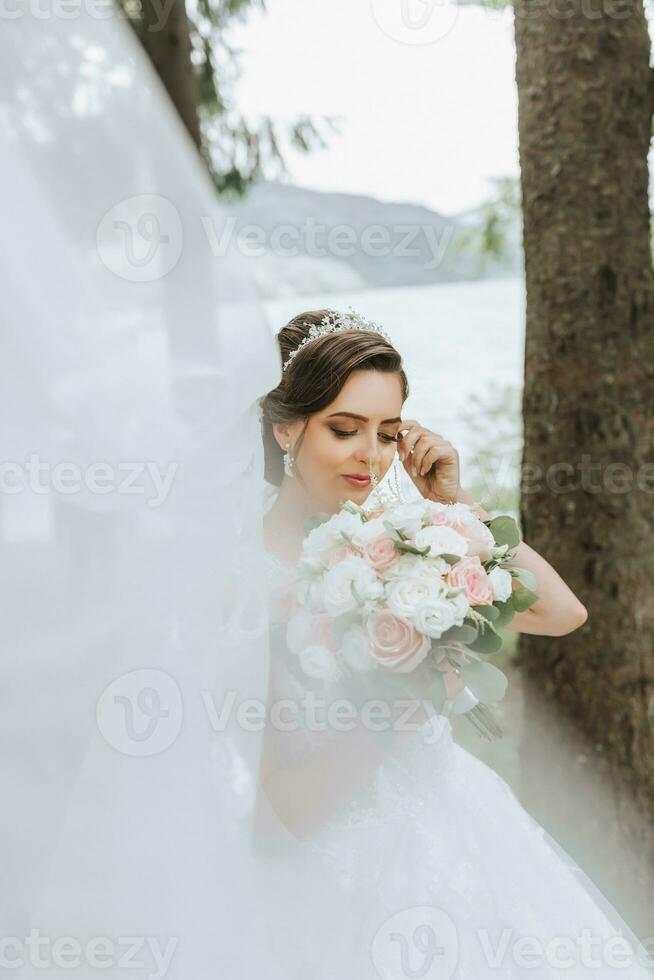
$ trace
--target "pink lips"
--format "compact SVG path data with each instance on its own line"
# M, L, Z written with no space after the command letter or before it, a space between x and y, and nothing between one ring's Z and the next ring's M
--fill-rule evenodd
M352 486L358 488L363 488L367 487L370 483L370 477L366 476L344 475L344 479Z

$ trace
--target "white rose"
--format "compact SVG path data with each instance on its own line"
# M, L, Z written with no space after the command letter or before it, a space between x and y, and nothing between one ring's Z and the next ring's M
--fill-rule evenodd
M425 559L410 553L404 553L398 558L394 564L383 573L384 577L387 581L391 581L400 578L408 577L414 574L420 574L423 570L425 563Z
M425 515L425 510L424 499L422 498L418 501L408 502L392 508L386 513L385 518L398 530L411 537L417 533L422 525L423 519Z
M439 580L434 575L417 573L410 576L394 579L387 585L386 592L388 608L397 615L411 622L418 606L426 600L438 600L442 594L443 587Z
M441 579L448 574L451 567L447 561L440 557L435 557L428 555L423 558L419 559L425 573L433 574L434 575Z
M461 501L457 501L452 504L446 505L446 508L452 517L456 520L462 523L479 520L479 518L475 511L467 504Z
M352 536L361 528L361 521L360 517L348 511L342 511L311 530L304 540L302 547L303 557L308 558L326 558L331 551L343 545L344 541L343 533Z
M343 675L339 667L334 653L326 647L321 645L311 645L304 648L299 655L300 666L307 675L320 680L336 681Z
M463 520L459 520L458 529L468 542L468 555L473 556L477 555L482 562L489 560L495 547L495 540L492 533L476 514L470 512Z
M504 602L509 599L512 593L512 577L508 571L497 566L490 572L488 577L492 587L494 601L495 600Z
M354 535L363 526L364 522L360 513L354 513L347 509L343 509L331 517L328 522L340 534L344 533L350 536Z
M467 541L463 536L451 528L443 525L428 526L418 531L414 539L416 548L421 550L430 547L429 556L434 557L445 554L451 554L462 558L467 552Z
M297 584L297 596L300 604L305 606L318 613L322 609L323 593L324 589L323 584L323 577L315 576L304 580L300 580Z
M449 600L453 608L454 621L454 625L459 626L463 625L464 619L470 609L468 601L462 593L460 593Z
M371 649L367 634L363 627L355 625L349 628L344 635L341 649L341 653L345 661L354 671L359 673L371 671L375 668L375 663L371 655Z
M438 599L428 599L419 604L416 610L414 620L416 629L423 634L432 638L438 638L455 624L456 610L452 602L444 598Z
M362 547L378 539L390 536L384 525L385 518L378 517L363 523L353 534L352 539L354 544L358 547Z
M383 595L383 586L368 563L363 559L356 556L350 556L332 567L325 575L323 580L324 584L323 600L325 608L330 615L337 616L355 609L358 605L358 598L363 601L376 599Z

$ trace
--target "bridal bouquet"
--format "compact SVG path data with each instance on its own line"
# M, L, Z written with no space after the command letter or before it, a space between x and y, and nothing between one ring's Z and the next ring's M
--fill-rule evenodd
M515 520L504 515L485 522L465 503L441 504L422 498L369 511L348 500L335 515L318 518L304 540L292 588L290 615L286 629L287 645L307 675L330 683L339 680L347 672L381 671L405 675L426 661L433 674L432 699L437 711L447 709L466 716L480 734L488 739L503 735L489 706L503 699L507 684L506 675L486 658L500 650L503 641L497 629L536 602L535 578L529 570L506 566L521 538ZM513 578L523 587L513 590Z

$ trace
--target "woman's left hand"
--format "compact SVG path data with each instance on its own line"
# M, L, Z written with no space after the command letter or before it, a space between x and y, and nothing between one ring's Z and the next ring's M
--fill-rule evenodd
M456 500L461 489L460 484L459 454L453 445L441 436L425 428L415 420L403 420L401 430L404 434L398 442L398 455L412 481L423 496L441 503L449 503Z

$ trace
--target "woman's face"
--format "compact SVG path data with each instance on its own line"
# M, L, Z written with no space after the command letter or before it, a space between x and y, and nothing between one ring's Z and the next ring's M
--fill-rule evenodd
M367 370L353 371L334 401L323 410L310 416L301 445L295 453L294 446L305 426L305 421L301 419L289 424L286 440L291 442L290 452L295 459L294 467L304 483L312 507L333 514L346 498L362 505L373 489L368 469L371 464L379 481L392 464L401 425L402 389L400 378L396 373Z

